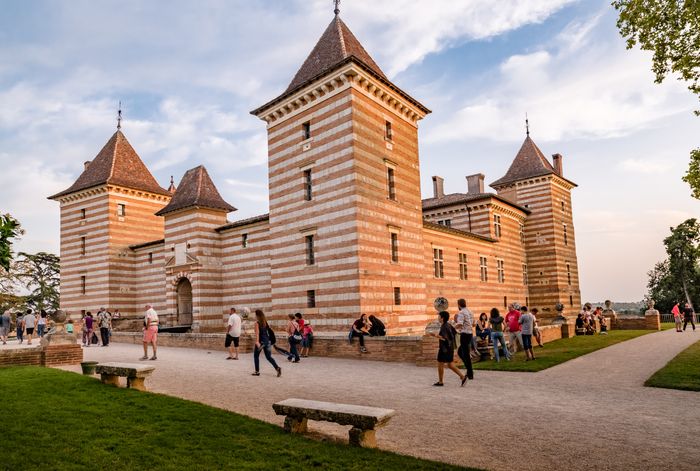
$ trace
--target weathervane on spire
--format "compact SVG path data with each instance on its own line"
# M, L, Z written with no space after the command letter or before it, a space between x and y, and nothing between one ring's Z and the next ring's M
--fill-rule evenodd
M527 113L526 111L526 117L525 121L526 127L526 136L529 137L529 123Z
M335 16L338 16L340 12L339 6L341 0L333 0L335 5L334 12Z
M122 114L121 105L121 101L119 101L117 117L117 130L120 130L121 128Z

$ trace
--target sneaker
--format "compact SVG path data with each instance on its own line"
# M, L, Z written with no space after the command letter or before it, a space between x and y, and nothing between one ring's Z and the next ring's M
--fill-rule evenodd
M277 367L276 369L277 373L277 377L280 377L282 373L282 371L281 367Z
M444 386L444 384L440 382L437 382L432 385L434 386L440 387Z
M260 376L260 373L259 372L255 372L250 374L253 376Z
M300 360L298 359L296 360L294 360L293 363L300 363Z
M158 360L157 359L157 358L155 355L149 359L152 361Z
M144 356L139 359L142 361L150 359L148 357L148 356Z

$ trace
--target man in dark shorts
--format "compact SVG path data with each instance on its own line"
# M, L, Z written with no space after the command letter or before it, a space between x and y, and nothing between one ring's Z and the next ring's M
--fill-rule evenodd
M230 360L238 360L238 353L239 341L241 333L241 324L242 322L240 316L236 313L236 309L232 307L230 313L227 324L227 329L225 342L225 346L229 352L229 356L225 359Z
M689 303L686 302L683 310L684 320L683 331L685 331L688 324L689 322L692 326L693 331L695 331L694 315L694 311L692 307Z
M32 343L32 338L34 331L36 323L36 317L31 309L28 309L23 319L26 333L28 340L28 344L31 345Z

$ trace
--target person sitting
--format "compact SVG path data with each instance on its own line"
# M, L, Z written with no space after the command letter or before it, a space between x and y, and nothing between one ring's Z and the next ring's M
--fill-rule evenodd
M353 338L358 337L360 345L360 353L368 353L368 352L364 344L364 336L369 335L369 330L371 327L366 313L362 313L359 319L354 322L351 329L349 337L349 341L352 343Z
M386 329L384 323L374 315L369 315L369 319L371 326L368 331L370 336L374 337L375 336L386 336Z
M482 312L476 324L476 334L482 341L486 340L487 342L490 337L491 331L489 327L488 317L486 313Z
M607 335L607 319L601 314L599 318L600 330L599 335Z
M585 333L584 323L583 314L579 313L576 320L575 325L575 333L577 336L580 335L584 335Z
M584 318L584 325L585 335L594 335L596 330L595 329L595 325L588 317Z

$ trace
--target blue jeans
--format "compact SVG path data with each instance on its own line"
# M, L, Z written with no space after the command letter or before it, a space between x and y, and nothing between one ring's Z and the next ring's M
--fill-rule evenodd
M263 351L266 358L271 365L277 370L278 366L274 359L272 358L271 349L272 345L268 342L269 343L262 343L260 349L256 348L254 350L254 360L255 372L259 372L259 363L260 363L259 359L261 351Z
M45 330L46 325L44 324L38 324L37 327L37 334L39 337L43 337Z
M500 341L504 351L507 359L510 359L511 355L507 348L503 332L491 331L491 339L493 344L494 354L496 361L499 362L500 360L500 356L499 352L498 343Z
M16 330L17 337L18 341L23 342L23 330L21 327L17 327Z

